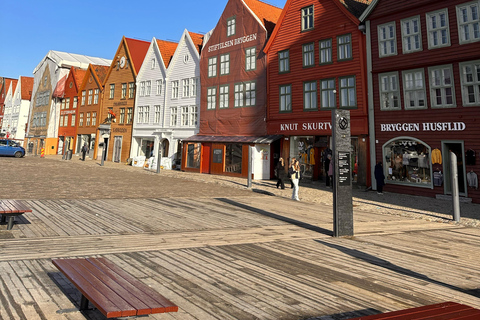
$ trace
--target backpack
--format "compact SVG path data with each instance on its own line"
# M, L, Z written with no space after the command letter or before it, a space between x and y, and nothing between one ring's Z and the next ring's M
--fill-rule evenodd
M290 167L288 170L288 178L292 178L292 176L294 173L293 167Z

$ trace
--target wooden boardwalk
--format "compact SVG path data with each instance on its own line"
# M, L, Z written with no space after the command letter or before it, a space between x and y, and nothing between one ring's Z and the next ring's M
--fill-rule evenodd
M93 310L82 313L77 311L80 294L51 263L52 258L93 256L106 257L178 305L180 309L178 313L151 315L146 319L276 319L305 319L310 317L331 316L323 319L342 319L448 301L453 301L480 308L480 267L478 256L480 245L480 229L365 212L355 212L355 238L332 238L332 209L318 205L259 195L247 197L79 200L23 200L34 211L19 218L13 230L6 231L6 225L0 225L0 319L104 319L100 312Z

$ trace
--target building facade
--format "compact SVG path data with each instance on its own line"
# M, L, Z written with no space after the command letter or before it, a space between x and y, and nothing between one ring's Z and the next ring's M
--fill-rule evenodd
M281 13L281 9L256 0L229 0L216 26L205 38L200 60L201 93L199 134L185 140L182 161L182 170L189 171L247 177L249 148L254 147L255 158L254 169L255 178L270 178L270 143L274 140L265 137L267 132L265 119L266 111L266 70L267 62L263 49Z
M1 136L7 136L8 127L7 123L4 127L4 116L6 107L6 103L8 92L11 88L16 87L18 80L9 78L0 77L0 123L1 133L0 131Z
M30 77L21 76L19 79L18 84L13 94L12 107L10 118L10 129L9 131L12 139L14 139L22 145L24 141L29 108L32 93L33 85L34 78Z
M328 156L331 152L332 140L332 111L338 108L350 110L350 127L352 138L351 146L353 181L363 185L369 184L368 129L367 87L365 37L361 29L358 17L367 6L369 2L326 0L317 1L307 0L288 0L281 17L265 49L268 57L268 95L267 126L268 134L279 134L283 135L276 157L282 156L285 160L295 157L300 161L303 177L315 180L324 179L328 170Z
M480 171L480 163L476 158L480 149L480 128L477 123L480 107L480 63L479 56L480 40L479 1L456 1L441 2L422 0L411 2L383 0L373 2L371 8L362 17L366 24L369 38L370 98L369 103L372 127L371 134L372 163L383 162L386 179L385 190L395 192L428 196L447 195L452 194L451 163L454 154L457 159L458 185L460 196L471 198L475 202L480 202L480 194L475 177Z

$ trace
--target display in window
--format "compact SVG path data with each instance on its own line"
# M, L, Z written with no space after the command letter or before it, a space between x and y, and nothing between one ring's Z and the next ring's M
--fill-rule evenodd
M291 146L290 154L290 158L294 157L299 160L301 170L303 178L307 178L311 179L313 175L313 171L315 164L315 148L313 147L314 143L314 137L308 136L304 137L300 136L298 137L294 137L294 142Z

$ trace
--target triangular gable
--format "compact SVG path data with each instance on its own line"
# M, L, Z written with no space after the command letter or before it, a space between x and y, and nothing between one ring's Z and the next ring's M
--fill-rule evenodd
M137 75L143 63L145 57L150 45L150 42L129 38L125 38L126 48L127 53L130 57L130 61L135 71L135 75Z
M178 45L178 43L162 40L158 40L157 38L156 42L164 63L164 64L167 69L169 65Z
M201 36L202 40L203 43L203 35L190 32L189 33L187 29L185 29L182 35L178 44L175 52L171 59L171 63L168 65L171 66L168 71L171 72L170 70L174 65L181 57L179 57L180 53L184 47L185 46L189 47L189 48L193 49L193 53L192 54L197 62L199 63L201 50L199 52L198 47L198 43ZM193 34L195 38L196 36L197 41L195 43L191 36Z
M75 69L73 76L75 80L75 84L77 89L77 92L80 85L81 85L86 74L86 70L75 68L74 71Z
M340 1L358 20L360 17L366 10L372 2L372 0L340 0Z
M21 99L24 100L31 100L32 93L33 89L34 79L33 77L26 77L22 76L21 79Z

